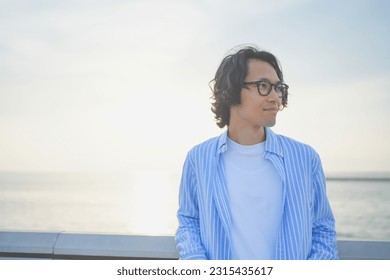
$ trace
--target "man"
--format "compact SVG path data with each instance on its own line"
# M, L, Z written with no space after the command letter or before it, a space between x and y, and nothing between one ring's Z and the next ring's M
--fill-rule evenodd
M245 47L225 57L218 69L213 80L213 110L219 127L228 129L221 135L196 146L188 153L183 170L180 189L178 217L179 225L176 235L177 248L181 259L338 259L334 218L326 195L325 180L319 156L311 147L287 137L273 133L270 128L275 125L278 111L287 105L288 87L283 81L283 75L277 59L270 53L251 47Z

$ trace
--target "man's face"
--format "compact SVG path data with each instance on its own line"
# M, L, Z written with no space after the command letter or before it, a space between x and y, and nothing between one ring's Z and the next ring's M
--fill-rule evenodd
M276 116L279 110L281 104L281 100L273 88L268 96L261 96L258 92L256 85L248 85L248 89L244 88L241 89L241 104L231 107L230 124L238 125L241 127L250 126L256 129L259 129L263 127L271 127L275 125L276 121ZM266 80L273 84L279 82L279 79L275 70L269 63L261 60L252 59L248 61L248 73L245 81L248 82L253 81Z

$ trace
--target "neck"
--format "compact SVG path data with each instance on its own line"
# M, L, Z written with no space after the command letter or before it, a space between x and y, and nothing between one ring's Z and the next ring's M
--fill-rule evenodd
M242 145L252 145L260 143L264 141L265 141L266 136L264 127L246 127L238 128L233 126L229 126L228 129L228 135L230 139Z

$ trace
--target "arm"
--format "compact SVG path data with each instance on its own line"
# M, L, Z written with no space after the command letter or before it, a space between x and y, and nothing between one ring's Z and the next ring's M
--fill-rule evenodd
M314 214L312 236L312 247L310 255L308 259L338 259L337 241L335 227L335 221L326 193L326 183L324 174L319 156L316 153L313 162L313 176L314 198Z
M179 225L176 235L177 250L178 250L180 259L207 259L205 251L200 238L199 217L197 195L197 186L195 174L190 162L189 157L187 157L184 165L183 170L179 194L179 209L177 214Z

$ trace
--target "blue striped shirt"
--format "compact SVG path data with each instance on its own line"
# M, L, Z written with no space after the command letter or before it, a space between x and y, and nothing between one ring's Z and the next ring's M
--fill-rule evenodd
M282 178L283 195L282 199L283 215L279 230L275 252L276 259L338 259L334 216L331 210L326 194L325 178L319 156L311 147L287 137L276 134L266 127L266 143L264 157L272 162ZM196 146L190 150L184 164L179 195L179 209L177 214L179 225L176 235L177 250L181 259L217 259L222 260L231 259L231 243L230 228L232 219L229 210L229 201L226 183L226 175L222 156L227 146L227 130L222 135L208 140Z

